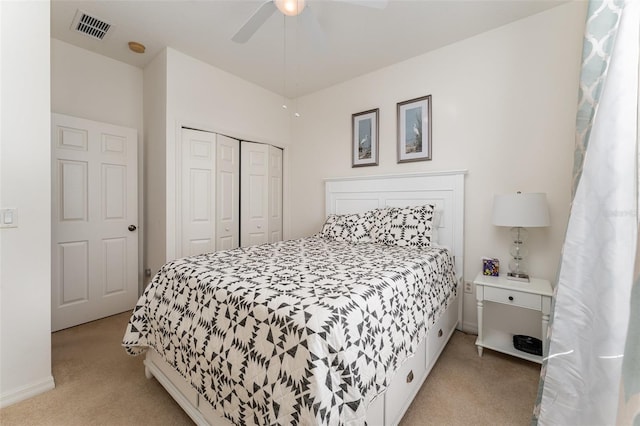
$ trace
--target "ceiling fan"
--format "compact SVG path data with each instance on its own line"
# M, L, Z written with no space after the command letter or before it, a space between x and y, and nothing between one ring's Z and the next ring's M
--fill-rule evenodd
M233 41L239 43L246 43L255 33L277 9L286 16L300 16L302 23L305 27L309 27L315 38L322 38L322 31L318 22L311 10L306 4L306 0L268 0L259 6L258 8L242 27L236 33L232 38ZM368 7L382 9L387 6L388 0L338 0L343 2Z

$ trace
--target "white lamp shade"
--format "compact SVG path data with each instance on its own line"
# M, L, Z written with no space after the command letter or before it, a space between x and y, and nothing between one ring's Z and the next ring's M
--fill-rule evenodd
M515 193L510 194L495 195L493 207L493 218L492 223L497 226L518 227L545 227L550 225L548 205L545 193Z

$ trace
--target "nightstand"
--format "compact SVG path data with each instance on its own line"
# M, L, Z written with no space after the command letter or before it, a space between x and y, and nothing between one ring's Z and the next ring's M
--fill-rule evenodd
M474 281L476 288L478 331L478 337L476 341L479 356L482 356L483 347L539 363L543 362L542 357L515 349L513 345L513 333L506 330L498 324L486 325L484 321L485 310L491 309L492 304L484 304L488 302L513 306L519 309L527 309L541 312L541 339L544 345L547 332L553 290L549 281L542 279L531 278L529 282L513 281L501 276L486 276L479 272ZM544 354L547 347L543 347Z

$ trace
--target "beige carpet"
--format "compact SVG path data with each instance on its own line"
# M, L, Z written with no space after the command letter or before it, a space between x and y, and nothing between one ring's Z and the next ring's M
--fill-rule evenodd
M52 337L52 362L56 389L0 410L0 422L1 426L20 425L191 425L191 421L155 379L147 380L144 375L143 358L127 356L120 344L129 315L122 314L55 333ZM475 336L456 332L449 343L403 419L402 426L423 425L528 425L537 390L539 365L488 351L479 359L474 343Z

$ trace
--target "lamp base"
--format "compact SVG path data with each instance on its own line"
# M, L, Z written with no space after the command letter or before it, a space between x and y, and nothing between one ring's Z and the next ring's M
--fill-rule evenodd
M525 282L529 282L530 281L529 276L528 274L520 273L516 273L510 272L508 273L507 274L507 279L509 280Z

